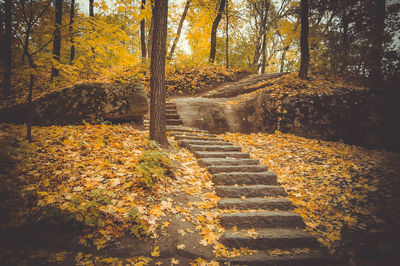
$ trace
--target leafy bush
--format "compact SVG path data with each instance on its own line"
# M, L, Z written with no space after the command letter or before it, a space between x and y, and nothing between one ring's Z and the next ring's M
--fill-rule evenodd
M135 171L136 175L141 178L142 185L146 188L153 188L157 180L165 178L169 174L172 172L170 170L173 165L172 162L164 151L153 141L149 141L149 149L144 152L138 166Z

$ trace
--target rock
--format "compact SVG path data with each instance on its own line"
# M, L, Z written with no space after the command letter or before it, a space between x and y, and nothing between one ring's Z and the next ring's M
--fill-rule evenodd
M277 130L303 137L332 141L342 141L346 143L375 149L383 148L395 151L400 151L400 142L398 137L400 133L400 109L398 103L399 97L388 97L384 95L378 95L370 91L347 90L340 94L324 95L287 95L280 99L276 99L269 91L262 91L252 97L239 98L243 95L231 98L211 98L199 97L175 99L177 106L177 111L185 125L207 130L211 133L239 132L247 134L257 132L264 132L271 133Z
M148 109L148 100L143 86L140 83L128 84L87 83L89 84L81 84L55 91L33 101L34 110L33 121L33 125L53 125L80 124L84 121L89 122L94 122L103 120L131 121L132 120L137 121L142 119L143 115L147 113ZM7 123L26 123L28 106L25 102L6 109L0 110L0 122Z

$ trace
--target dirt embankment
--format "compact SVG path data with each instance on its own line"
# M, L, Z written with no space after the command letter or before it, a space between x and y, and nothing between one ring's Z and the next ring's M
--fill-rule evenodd
M314 77L308 81L301 81L294 73L280 77L270 76L248 78L240 82L214 90L200 97L180 99L176 99L179 114L185 125L198 127L215 133L232 132L250 133L257 132L272 132L276 130L304 137L343 142L371 148L383 148L394 151L400 151L400 142L397 137L400 133L400 110L399 105L400 97L383 92L375 92L365 88L326 79L320 76Z

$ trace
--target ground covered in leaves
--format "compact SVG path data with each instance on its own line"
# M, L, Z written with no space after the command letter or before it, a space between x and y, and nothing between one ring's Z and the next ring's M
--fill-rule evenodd
M321 244L329 249L331 253L347 256L350 262L358 263L358 265L395 265L395 253L399 245L400 198L398 194L398 190L400 183L400 154L368 149L336 142L329 142L303 138L279 132L272 134L259 133L250 135L229 133L220 136L236 145L243 147L243 151L249 152L253 158L258 159L272 171L278 173L278 180L286 189L295 207L295 211L302 216L309 230L316 236Z
M297 73L291 73L279 77L262 81L246 86L245 90L250 92L243 94L231 101L227 102L227 104L234 105L254 97L263 92L267 92L270 96L272 98L280 100L289 96L295 96L299 97L306 96L317 96L319 97L329 95L339 95L347 92L350 90L364 91L369 89L359 81L337 76L334 78L326 75L314 74L310 74L308 80L304 80L299 78Z
M221 246L215 247L216 241L222 232L219 228L215 205L218 199L212 189L211 176L206 169L199 167L193 155L186 150L177 147L172 138L169 150L160 149L148 139L148 133L131 124L117 125L98 125L33 127L34 143L28 144L25 140L25 127L1 124L0 217L0 261L7 264L66 263L81 265L94 264L119 265L179 264L180 258L171 256L180 252L185 253L187 248L208 248L210 252L224 252ZM129 243L130 239L138 239L130 246L130 252L122 250L123 260L109 250ZM184 255L182 264L205 264L205 260L199 257L188 261ZM134 250L145 255L127 256ZM177 235L182 236L174 242L169 241Z

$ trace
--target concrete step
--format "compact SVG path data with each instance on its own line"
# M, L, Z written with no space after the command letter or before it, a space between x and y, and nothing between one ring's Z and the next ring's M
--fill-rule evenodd
M303 220L301 216L293 212L281 211L258 211L254 212L249 212L227 213L222 214L220 218L220 225L226 228L232 228L234 225L238 228L304 228L304 224Z
M257 266L283 266L281 265L289 266L311 266L334 265L340 265L333 260L327 255L321 252L316 251L310 254L297 254L277 256L271 256L268 251L264 252L258 252L252 255L249 255L231 258L219 258L217 261L223 265L229 265L234 266L238 265Z
M191 145L187 148L190 150L194 152L197 151L209 151L209 152L213 151L226 152L237 151L241 151L241 147L237 146L227 145Z
M259 164L259 161L254 159L239 159L241 158L236 159L216 158L201 158L199 161L205 165L207 166L224 165L255 165Z
M167 112L166 117L166 119L180 119L180 116L176 113L172 114L168 114Z
M249 185L245 186L215 186L216 195L220 197L239 198L243 196L247 198L254 197L270 197L285 196L287 195L283 187L278 186L264 185Z
M292 210L293 208L291 201L289 199L281 198L270 198L255 197L251 198L233 198L221 199L218 204L218 208L223 209L237 209L241 210L252 209L275 210L279 210L283 211Z
M208 137L212 138L212 137L216 138L218 136L214 134L200 133L192 133L186 132L188 133L182 132L172 132L171 135L183 137L183 136L194 137Z
M255 229L254 238L249 234L247 230L239 230L235 231L231 230L226 230L220 241L225 245L232 248L249 247L247 248L262 250L260 249L281 248L318 248L319 244L314 236L305 230L292 228L259 228Z
M261 184L266 185L278 185L277 177L275 173L271 172L257 172L253 173L247 172L230 172L226 173L213 174L213 180L214 184L219 185L226 185L224 186L233 185L257 185ZM235 167L236 171L240 170L240 168L243 168L243 171L250 170L252 165L244 165L242 166L211 166L207 169L210 171L216 172L215 168L221 168L219 169L227 168L231 168Z
M174 115L178 114L177 111L178 110L166 110L166 115Z
M198 140L215 141L224 141L223 139L219 138L204 136L199 135L197 136L182 136L176 135L173 137L177 140Z
M195 151L194 154L199 158L250 158L250 156L248 153L236 152L217 152L211 151L213 152L203 151Z
M188 127L176 125L167 125L167 129L168 131L177 132L194 133L208 133L208 131L204 130L196 129Z
M197 140L180 140L182 141L178 141L181 145L186 147L192 145L201 145L205 146L212 145L220 145L233 146L233 144L228 142L220 141L215 141Z
M182 125L182 123L181 119L166 119L166 124L169 125Z
M211 166L208 168L210 173L214 174L216 173L233 172L237 172L241 171L246 172L266 172L268 171L268 167L261 165L242 165L238 166L232 165L217 165L215 166Z

